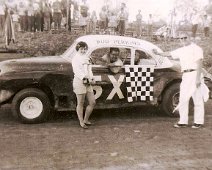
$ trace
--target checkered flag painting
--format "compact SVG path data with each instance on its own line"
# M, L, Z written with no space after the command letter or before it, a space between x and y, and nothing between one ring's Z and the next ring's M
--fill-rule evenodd
M153 99L153 85L154 75L153 77L154 71L154 67L148 66L140 66L136 65L130 66L131 65L127 65L125 66L126 82L127 94L128 98L128 102L139 101L152 101Z

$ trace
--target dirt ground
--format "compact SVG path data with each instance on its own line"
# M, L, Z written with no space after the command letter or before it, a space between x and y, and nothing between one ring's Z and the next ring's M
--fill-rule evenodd
M142 108L104 111L98 110L94 112L91 118L95 125L86 130L80 128L75 114L72 119L69 114L57 114L49 121L45 123L32 125L21 124L12 117L10 108L8 106L0 109L0 170L45 170L80 169L97 170L97 169L110 170L168 170L172 169L177 170L212 170L212 115L211 111L212 107L212 99L206 103L206 118L205 127L201 129L194 129L190 128L178 129L173 128L173 125L178 119L157 115L157 110L150 108ZM190 117L190 124L192 124L193 117Z

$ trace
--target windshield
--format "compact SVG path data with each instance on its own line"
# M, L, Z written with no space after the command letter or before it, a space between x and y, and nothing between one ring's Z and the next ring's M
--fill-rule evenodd
M72 58L76 53L76 48L75 50L76 45L76 41L74 41L74 42L61 56L66 59L69 60L73 59Z

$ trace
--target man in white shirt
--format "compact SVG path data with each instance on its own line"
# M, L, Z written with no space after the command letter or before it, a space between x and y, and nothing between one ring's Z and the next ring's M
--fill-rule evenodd
M185 40L184 45L186 45L182 47L170 52L158 53L155 49L153 52L158 55L166 56L166 57L170 56L175 59L179 59L180 61L182 74L182 81L180 87L180 96L179 103L177 108L179 109L180 119L178 123L173 126L176 128L187 127L188 123L188 121L189 101L191 97L193 98L194 106L194 124L191 128L199 128L203 126L204 122L204 103L202 95L200 86L203 81L202 76L202 69L203 51L201 47L199 47L196 43L198 42L193 42L189 40ZM192 41L197 41L196 39Z

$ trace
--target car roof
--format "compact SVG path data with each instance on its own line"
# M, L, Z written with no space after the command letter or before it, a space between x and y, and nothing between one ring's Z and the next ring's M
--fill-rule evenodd
M154 48L158 49L162 50L161 49L152 43L147 41L135 38L129 37L120 36L112 35L84 35L86 36L82 36L76 39L76 42L78 42L82 41L88 44L88 48L94 49L92 48L114 47L128 47L141 48L147 50L145 51L150 51Z

